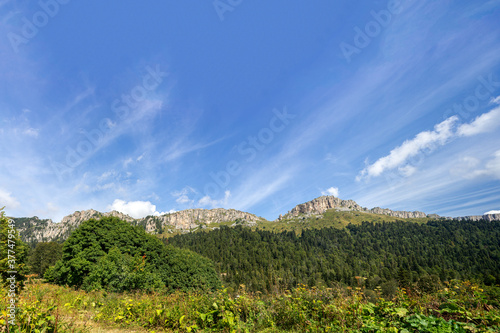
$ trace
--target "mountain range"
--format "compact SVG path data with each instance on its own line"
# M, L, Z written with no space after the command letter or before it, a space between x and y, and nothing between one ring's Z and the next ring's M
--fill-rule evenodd
M317 227L328 226L344 226L349 223L356 223L362 221L374 221L402 219L407 221L422 222L432 219L452 219L433 214L427 214L417 211L395 211L385 208L376 207L371 209L362 207L352 200L343 200L333 196L322 196L298 205L284 215L280 215L275 221L269 221L253 214L233 209L189 209L157 216L152 216L136 219L117 211L102 213L92 209L81 211L77 211L56 223L49 219L41 219L37 217L31 217L13 218L17 229L24 241L30 244L49 241L64 241L83 221L110 216L117 217L134 225L142 226L149 233L165 236L205 229L209 230L218 228L223 225L228 226L242 225L250 227L259 227L280 230L295 229L298 221L301 228L313 225ZM486 214L488 215L468 216L455 218L462 220L477 220L484 219L489 221L500 220L500 214ZM318 224L317 221L337 222L332 224Z

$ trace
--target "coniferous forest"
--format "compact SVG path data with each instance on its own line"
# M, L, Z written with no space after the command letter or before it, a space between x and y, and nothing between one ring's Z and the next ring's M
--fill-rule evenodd
M240 227L231 228L225 227L208 232L199 232L176 236L164 241L175 246L190 249L213 260L225 283L235 289L241 284L254 291L286 290L301 284L312 286L331 286L338 282L348 285L356 284L359 277L363 277L367 287L372 288L394 281L401 287L417 282L424 277L442 281L454 279L471 279L491 285L500 283L500 222L478 221L453 221L431 221L425 224L401 222L365 223L358 225L349 225L344 229L330 228L304 230L298 235L294 232L277 233Z

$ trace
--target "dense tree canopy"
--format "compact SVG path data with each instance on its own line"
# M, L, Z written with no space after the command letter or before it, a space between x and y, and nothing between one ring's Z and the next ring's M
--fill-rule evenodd
M274 233L260 230L254 231L244 227L227 228L206 232L200 232L177 236L168 240L170 244L192 250L214 260L226 283L235 287L244 284L251 290L269 291L276 288L285 289L294 287L299 283L330 286L337 282L354 285L360 282L358 277L362 277L365 284L371 288L383 285L390 289L392 279L405 286L417 282L423 288L432 289L429 279L476 279L489 284L500 283L500 222L476 221L431 221L425 224L402 222L380 223L364 223L360 225L349 225L345 229L325 228L317 230L304 230L301 235L291 232Z
M147 234L143 229L131 225L114 217L107 217L99 220L92 219L81 224L70 236L64 244L62 258L46 272L45 276L49 281L64 285L83 287L88 290L93 289L105 289L118 291L134 289L152 289L164 285L170 289L180 289L187 290L195 288L213 289L219 287L220 281L211 261L190 251L164 246L162 242L154 236ZM182 282L170 275L175 273L182 277Z
M30 268L31 273L36 274L42 278L48 268L56 263L62 256L62 244L55 242L42 242L37 244L35 248L31 250L28 261Z

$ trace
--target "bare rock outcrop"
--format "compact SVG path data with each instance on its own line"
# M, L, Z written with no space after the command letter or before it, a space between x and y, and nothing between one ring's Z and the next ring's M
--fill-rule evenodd
M378 214L391 216L401 218L423 218L427 217L427 214L417 211L410 212L408 211L393 211L389 209L385 209L378 207L376 207L366 211L374 214Z
M137 220L133 218L126 214L113 210L113 211L100 214L104 217L111 216L116 217L124 221L131 222L133 222Z
M500 221L500 214L486 214L484 215L477 215L469 216L459 217L456 219L463 220L467 220L478 221L482 219L486 220L487 221Z
M482 218L488 221L500 221L500 214L486 214L482 216Z
M187 231L199 227L207 227L207 225L224 223L225 222L236 222L231 225L239 225L252 226L265 219L252 214L232 209L226 209L218 208L216 209L190 209L173 213L156 216L150 216L139 219L135 219L126 214L117 211L113 211L106 213L102 213L92 209L76 212L63 218L60 223L55 223L50 220L41 220L37 217L29 218L15 218L16 226L23 240L29 243L33 243L66 239L72 231L76 229L81 223L92 218L97 219L109 216L113 216L130 223L134 225L143 225L148 233L160 233L164 228L173 227L178 230Z
M147 216L141 224L145 224L146 231L153 232L158 227L158 223L160 223L162 227L173 226L175 229L188 230L210 224L218 224L226 222L240 221L245 225L251 226L257 224L257 221L264 220L264 219L252 214L232 209L227 209L218 208L214 209L189 209L159 216Z
M343 200L333 196L322 196L308 202L298 205L282 217L285 218L289 218L296 217L303 214L307 215L318 214L322 214L330 209L336 209L355 210L360 211L364 209L352 200Z
M297 205L282 218L293 218L302 215L310 216L324 213L330 209L334 209L344 211L357 211L392 216L400 218L417 218L428 217L425 213L417 211L412 212L402 211L395 211L378 207L370 209L364 208L359 205L353 200L343 200L333 196L322 196L308 202Z
M27 221L26 223L16 223L17 228L23 240L29 243L43 242L48 241L63 240L67 238L71 232L77 228L81 223L92 218L97 219L106 216L115 216L123 220L130 222L135 220L128 215L115 211L104 214L93 209L88 209L90 210L78 211L63 218L59 223L55 223L51 220L41 220L37 217L29 218L14 219L14 220Z

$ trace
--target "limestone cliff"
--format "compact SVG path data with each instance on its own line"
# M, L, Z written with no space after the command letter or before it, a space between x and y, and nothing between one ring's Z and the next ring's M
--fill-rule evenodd
M63 240L66 239L72 231L76 229L82 222L93 218L97 219L106 216L115 216L123 220L130 222L135 220L129 216L116 211L109 212L104 214L92 209L89 210L78 211L63 218L59 223L54 223L51 219L41 220L37 217L29 218L13 218L16 223L16 227L24 241L28 243L32 243Z
M376 214L387 215L400 218L423 218L427 217L427 214L417 211L410 212L408 211L393 211L389 209L385 209L377 207L376 207L366 211L368 212ZM438 215L434 214L432 215L436 216Z
M143 219L139 224L144 225L147 232L155 232L159 227L163 228L171 226L176 229L183 230L187 230L212 224L218 224L228 222L240 221L249 226L256 225L257 221L264 220L264 219L252 214L232 209L227 209L217 208L215 209L189 209L159 216L149 216Z
M351 200L342 200L333 196L322 196L305 203L300 204L295 207L282 218L296 217L303 214L307 215L316 214L322 214L330 209L351 210L361 211L364 209L355 202Z
M135 219L127 215L120 212L114 211L106 213L102 213L92 209L83 211L78 211L63 218L60 223L55 223L50 220L41 220L37 217L29 218L14 218L18 230L23 240L29 243L63 240L84 221L94 218L97 219L108 216L114 216L135 225L141 225L150 233L159 233L166 229L172 228L182 231L187 231L198 227L205 228L209 225L215 225L227 222L231 222L248 226L256 225L258 221L265 221L264 219L252 214L232 209L223 209L219 208L210 210L202 209L190 209L173 213L156 216L149 216L139 219Z
M360 206L353 200L343 200L333 196L322 196L308 202L298 205L282 217L280 219L293 218L302 215L320 215L330 209L354 211L358 211L376 214L387 215L402 218L417 218L428 217L425 213L416 211L412 212L404 211L394 211L377 207L370 209L364 208Z
M483 219L489 221L500 221L500 214L486 214L484 215L479 215L460 217L457 219L462 220L468 220L477 221Z

